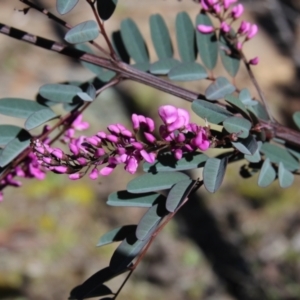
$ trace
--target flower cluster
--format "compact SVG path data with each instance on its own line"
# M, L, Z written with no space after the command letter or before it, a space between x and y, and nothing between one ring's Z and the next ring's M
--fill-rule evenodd
M31 152L26 158L24 162L23 163L22 167L19 166L14 169L8 174L0 181L0 201L4 200L3 199L3 189L8 186L20 187L22 184L21 182L16 180L15 178L16 176L26 178L35 178L39 180L43 180L45 177L45 172L38 161L36 155Z
M244 6L241 4L234 4L239 0L201 0L200 3L203 10L211 14L216 17L220 20L220 27L216 28L213 26L201 24L198 25L197 28L201 33L211 33L218 29L225 33L229 33L231 30L231 24L235 21L239 19L242 15L244 11ZM235 36L235 46L238 51L242 50L243 44L253 38L257 34L258 30L258 26L242 20ZM256 57L249 60L248 64L256 65L259 63L259 59L260 58Z
M176 159L180 159L184 153L199 150L204 151L208 149L210 145L209 137L206 128L202 127L190 122L190 118L189 114L186 110L169 105L160 107L158 112L164 124L159 127L159 139L154 135L155 123L153 119L140 115L132 114L132 124L133 130L130 130L121 124L112 124L107 127L108 133L101 131L91 137L81 136L75 139L73 132L67 132L63 140L68 146L71 154L67 154L61 148L53 148L37 139L33 141L33 150L37 157L39 163L47 169L56 173L69 174L69 178L73 180L79 179L89 172L89 178L96 180L100 175L107 176L119 165L124 165L124 169L131 174L135 173L140 162L144 160L150 163L154 162L159 152L163 150L167 150L171 151ZM83 124L80 117L76 120L74 128Z

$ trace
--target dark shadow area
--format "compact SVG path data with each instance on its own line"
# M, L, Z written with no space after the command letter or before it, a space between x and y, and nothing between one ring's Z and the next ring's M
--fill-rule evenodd
M241 249L227 241L220 229L215 218L207 208L204 203L203 199L197 195L193 195L187 203L183 206L175 217L179 224L179 228L183 228L181 234L191 239L199 248L204 254L210 263L215 274L226 287L230 295L239 300L261 300L268 299L259 283L255 278L251 271L248 263L241 253Z

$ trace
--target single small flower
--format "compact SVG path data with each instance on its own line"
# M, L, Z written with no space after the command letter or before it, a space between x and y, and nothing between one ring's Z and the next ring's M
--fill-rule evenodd
M232 10L231 14L234 19L237 19L243 14L244 10L244 6L241 4L239 4L235 6L232 9Z
M258 30L258 26L256 24L252 24L250 27L248 34L247 33L247 38L248 40L251 39L257 34Z
M215 28L213 26L200 24L200 25L197 26L198 31L205 34L214 32L215 30Z
M251 65L257 65L259 62L259 57L255 57L251 59L250 59L248 63Z
M221 24L221 30L226 33L228 33L231 29L230 25L229 25L225 22L223 21Z

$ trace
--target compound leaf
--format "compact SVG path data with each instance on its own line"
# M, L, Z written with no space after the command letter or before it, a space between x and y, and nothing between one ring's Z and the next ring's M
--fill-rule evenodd
M132 193L144 193L154 191L163 190L171 188L174 184L184 179L188 179L188 176L182 173L176 172L159 172L161 173L154 174L150 173L144 174L136 178L129 182L127 186L127 190Z
M33 113L29 116L25 122L25 128L28 130L30 130L39 126L50 120L51 120L57 117L57 115L49 108L45 108L43 109Z
M192 105L192 109L197 115L211 123L218 124L222 122L227 118L232 116L232 114L223 108L215 104L207 102L208 101L198 100L198 99L193 101Z
M259 141L256 143L258 144L258 148L257 149L253 155L245 155L244 158L248 161L252 163L257 163L261 161L260 149L262 145L262 143L263 142Z
M7 144L6 145L3 149L0 155L0 167L3 167L9 163L15 158L30 145L30 143L31 135L25 130L21 130L18 135Z
M225 101L235 108L238 111L245 116L248 117L248 112L243 102L238 98L232 95L228 95L226 96L225 97Z
M107 20L111 17L114 12L118 2L118 0L98 0L96 1L97 9L98 13L101 19L105 21L106 20Z
M10 125L4 124L6 125L0 125L0 145L5 145L10 141L16 137L23 129L20 127L14 125Z
M162 59L150 65L150 71L152 74L159 75L165 75L169 73L169 71L180 63L178 60L171 58L164 58L166 59Z
M154 227L155 227L159 224L161 220L167 213L167 212L164 206L158 203L154 205L150 208L148 210L141 219L137 226L136 231L136 236L140 241L147 239L149 236Z
M127 237L122 242L114 252L110 262L110 268L115 272L125 271L135 257L140 253L149 240L148 239L142 240L144 241L140 240L137 239L135 234L132 234ZM149 237L150 239L150 234Z
M248 89L244 88L246 89L242 89L239 94L239 99L244 105L249 106L256 105L257 101L252 100L252 97Z
M66 14L72 10L77 4L79 0L57 0L56 3L56 8L57 10L61 15Z
M91 41L97 38L99 34L99 30L98 25L94 20L88 20L90 21L83 22L70 29L66 34L64 38L66 41L72 44L84 43L85 42Z
M172 187L167 197L166 205L166 209L170 212L174 212L182 201L185 199L195 185L195 181L190 179L188 179L179 182Z
M195 44L195 31L194 26L189 16L186 12L181 12L177 14L175 26L176 26L176 33L177 45L181 59L184 62L191 62L195 61L196 57Z
M195 152L193 153L187 153L183 154L183 156L180 160L176 160L173 153L164 153L159 155L155 163L151 164L146 161L143 165L143 171L148 172L155 173L165 171L165 172L170 171L178 171L194 169L199 168L204 166L204 164L209 157L203 153Z
M111 268L107 267L97 272L87 279L85 282L71 290L69 299L83 299L88 297L92 297L89 295L93 295L94 291L102 287L104 282L108 281L117 276L123 273L125 271L117 273L112 271Z
M4 99L0 99L0 114L18 118L24 118L24 119L28 118L31 114L47 107L31 100L22 99L18 98L2 98Z
M209 158L206 162L203 172L203 180L205 188L210 192L213 193L217 191L221 185L224 177L228 161L228 157L225 157L221 159L213 158Z
M134 194L130 193L124 190L122 191L115 192L109 195L108 199L107 204L113 206L120 206L141 207L149 207L153 206L154 203L157 203L164 200L165 198L164 196L157 193L152 192L154 193Z
M264 106L260 103L256 101L255 100L255 104L248 106L248 110L254 114L258 119L262 119L268 121L269 119L268 113L267 112Z
M284 167L290 171L293 171L298 170L300 166L299 163L286 149L276 145L267 142L262 145L262 146L260 150L266 157L270 159L271 162L278 164L281 162L283 163Z
M279 163L278 176L280 187L285 188L286 188L292 185L294 181L294 174L293 174L288 170L285 168L282 162Z
M268 157L264 162L261 169L258 180L258 185L261 187L266 187L272 183L275 179L276 177L276 173L270 162L270 160Z
M140 63L149 62L149 56L147 48L144 40L136 24L132 19L129 18L124 20L121 23L121 35L126 49L129 54L134 60L136 63Z
M129 55L127 51L121 35L121 31L119 29L118 31L114 31L112 34L112 38L111 38L114 49L122 61L128 64L129 64L130 60L130 59Z
M205 66L206 67L211 70L215 68L217 62L218 56L218 43L217 38L215 33L204 34L196 30L196 39L198 51L200 55L202 61ZM196 25L202 24L206 25L211 26L213 25L210 19L205 13L201 12L196 18Z
M229 74L230 76L235 77L238 71L240 64L240 60L239 55L235 49L226 39L222 33L220 34L219 43L219 50L221 58L222 63L225 69ZM231 34L235 34L232 32L231 30Z
M168 29L164 20L160 14L155 14L150 17L150 24L151 36L157 55L159 59L170 58L173 56L173 48Z
M77 86L61 84L44 84L39 90L39 94L40 92L41 96L51 101L62 103L72 103L75 97L77 97L78 93L82 92L82 89Z
M231 118L227 118L223 123L224 128L230 133L237 133L239 138L244 138L248 137L249 133L249 131L251 128L251 122L243 118L237 117L229 117Z
M232 142L232 145L238 150L242 153L248 155L254 155L258 148L258 144L255 138L251 135L250 135L246 138L239 138L236 142Z
M168 75L169 79L177 81L193 81L207 78L207 73L204 67L198 63L194 62L184 62L182 63L177 65L173 68L170 71Z
M205 92L205 95L208 100L217 100L223 98L227 95L230 94L235 91L235 87L224 77L218 77L214 82L209 85Z
M100 239L97 245L97 247L98 247L109 244L115 242L121 241L125 239L128 235L134 233L137 227L136 225L127 225L125 226L119 227L112 230L103 235Z

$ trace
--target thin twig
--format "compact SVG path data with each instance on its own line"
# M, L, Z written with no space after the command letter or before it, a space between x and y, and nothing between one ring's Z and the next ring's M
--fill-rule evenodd
M118 296L122 290L126 283L128 281L132 274L134 270L131 270L128 274L125 279L121 285L113 298L113 300L115 300Z
M266 98L265 97L263 92L260 87L252 70L251 67L243 53L241 51L241 57L245 65L249 75L250 79L255 87L264 106L267 112L269 118L272 123L276 123L276 122L270 110L270 108Z
M140 71L129 65L120 61L113 61L69 47L51 40L36 36L12 27L0 23L0 33L7 35L16 39L21 40L36 46L52 51L83 61L114 71L120 74L121 78L128 79L141 83L180 98L187 101L192 102L196 99L200 99L207 100L203 94L197 93L183 88L156 76ZM287 143L295 146L300 149L300 132L289 128L278 123L273 123L271 124L261 119L259 121L268 132L271 139L276 137L282 139Z
M63 20L59 18L55 15L51 13L45 9L40 7L33 3L27 0L19 0L19 1L40 12L45 15L50 19L63 26L68 29L72 29L73 27L69 24ZM108 56L110 56L110 54L102 47L96 42L94 41L90 41L88 42L104 54Z
M114 49L106 32L104 25L99 16L97 12L94 3L95 5L95 1L93 2L90 0L86 0L89 4L90 5L95 17L98 24L100 28L100 31L103 36L110 51L110 55L113 60L117 60L117 56Z

